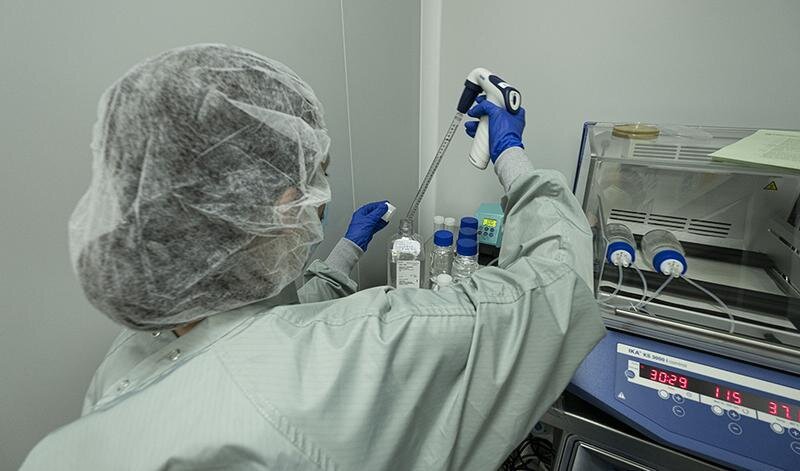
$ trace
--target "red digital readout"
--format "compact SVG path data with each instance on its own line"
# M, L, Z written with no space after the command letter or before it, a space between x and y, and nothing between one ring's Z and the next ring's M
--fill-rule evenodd
M793 415L794 409L797 408L789 405L773 401L768 401L768 410L769 414L784 418L791 420L795 420L800 421L800 409L797 410L797 418L795 419Z
M667 384L671 386L677 386L683 389L687 389L689 381L687 377L670 372L662 371L652 368L649 373L649 379L663 384Z
M727 401L734 404L741 405L742 401L741 392L722 387L715 386L715 398Z
M725 402L767 413L778 418L800 422L800 404L794 404L790 401L777 400L753 392L736 389L703 379L691 376L687 376L668 370L641 363L639 367L639 377L658 383L676 387Z

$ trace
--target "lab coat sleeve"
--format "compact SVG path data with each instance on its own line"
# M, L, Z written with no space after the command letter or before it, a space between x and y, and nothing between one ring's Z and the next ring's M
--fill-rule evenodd
M363 253L362 249L343 237L337 244L324 262L316 260L309 266L304 275L305 284L297 291L299 302L303 304L332 300L348 296L358 290L358 284L348 276Z
M590 288L592 268L592 235L582 209L559 172L535 169L521 148L511 148L499 157L496 170L506 191L506 213L503 244L498 266L479 270L462 287L476 310L470 348L458 387L460 394L447 407L456 407L460 416L450 418L458 424L454 440L450 465L452 469L486 469L500 464L492 461L492 456L500 450L502 459L518 444L561 393L584 358L605 333L598 308Z
M247 347L241 355L230 354L222 359L242 388L264 411L271 411L273 421L309 458L325 456L340 469L495 470L563 391L583 358L605 334L594 295L585 281L591 271L591 234L581 209L558 172L535 170L521 149L502 155L497 169L507 193L507 217L500 267L485 267L460 284L437 291L408 288L375 287L332 302L277 308L259 320L258 327L236 339ZM268 363L255 368L250 344L268 350L259 357Z

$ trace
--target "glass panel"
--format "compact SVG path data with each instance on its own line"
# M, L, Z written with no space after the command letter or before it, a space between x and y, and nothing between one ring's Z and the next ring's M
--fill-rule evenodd
M737 322L733 333L800 349L800 238L800 221L798 199L800 195L800 173L792 170L715 161L708 154L755 132L751 129L651 125L628 128L612 123L591 123L586 125L576 185L595 236L596 286L607 308L612 306L668 318L718 331L731 331L732 324L717 298L727 306ZM640 245L642 235L656 229L669 231L679 240L685 255L686 277L672 280L652 303L643 304L643 276L648 287L648 299L668 277L659 271L664 267L658 257L647 257L637 248L634 266L641 270L641 276L633 269L622 269L622 284L618 287L620 272L617 267L604 262L607 243L604 226L610 223L621 223L631 229Z

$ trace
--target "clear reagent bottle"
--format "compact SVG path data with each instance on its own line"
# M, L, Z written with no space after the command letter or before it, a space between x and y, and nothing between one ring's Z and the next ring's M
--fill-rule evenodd
M476 241L471 239L463 237L458 240L457 247L457 254L453 262L451 273L454 283L458 283L468 278L476 271L480 268L477 255L478 251L478 246Z
M453 259L452 245L453 243L453 234L446 230L439 230L434 235L434 241L432 249L429 256L428 274L431 285L433 285L437 276L441 274L449 274L451 270Z
M636 251L635 252L636 242L631 230L626 225L617 223L608 223L605 228L605 233L608 244L606 251L606 258L612 265L625 267L626 268L632 265L635 261Z
M434 247L434 234L438 231L444 229L444 225L445 217L436 214L433 219L433 230L430 237L425 240L423 248L425 254L431 254ZM427 287L430 276L430 259L427 259L423 268L423 280L427 280L423 284Z
M389 243L387 284L396 288L413 287L420 288L422 281L422 267L424 259L423 245L418 234L414 233L411 221L403 218L400 222L399 232L393 236Z
M641 249L646 260L656 272L675 277L685 274L688 268L684 250L681 244L678 240L671 232L661 229L656 229L650 231L643 236L641 243Z

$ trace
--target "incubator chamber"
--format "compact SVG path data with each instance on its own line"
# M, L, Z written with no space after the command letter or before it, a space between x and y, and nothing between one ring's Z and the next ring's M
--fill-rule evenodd
M686 126L623 125L611 123L589 123L585 126L574 188L590 222L596 243L595 272L599 277L609 236L607 227L619 222L631 229L641 247L654 245L651 239L642 244L642 236L656 229L664 229L681 242L689 266L685 275L712 292L727 304L735 318L734 334L730 335L730 319L702 292L680 279L673 282L643 312L630 309L631 303L641 297L642 282L634 272L626 272L613 309L604 309L607 326L689 346L699 349L800 374L800 237L798 211L800 172L779 168L751 166L715 160L708 155L755 132L751 129ZM644 271L649 286L658 286L664 276L652 270L645 256L638 256L635 264ZM617 282L615 270L603 270L603 279L596 279L595 289L601 294Z
M551 469L686 470L750 469L769 470L800 469L800 195L800 171L714 160L712 153L754 133L756 129L590 122L583 129L574 190L584 209L594 235L594 288L608 333L582 364L564 394L541 420L551 431L554 456ZM620 269L607 260L608 245L618 240L620 223L630 229L637 248L632 266ZM684 263L685 273L671 269L672 277L652 268L665 251Z

